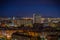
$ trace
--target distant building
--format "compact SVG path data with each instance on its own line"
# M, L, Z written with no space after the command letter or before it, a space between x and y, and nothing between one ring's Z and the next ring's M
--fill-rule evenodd
M35 37L28 35L24 34L24 33L17 32L12 34L12 38L10 39L15 40L36 40L36 37Z
M38 14L33 14L33 23L41 23L41 16Z
M23 25L28 26L32 26L32 19L30 18L20 18L22 19L17 19L17 23L19 26Z
M3 24L4 27L6 23L8 25L10 23L10 24L12 23L12 24L14 24L14 25L18 25L18 26L24 25L24 26L32 26L32 24L34 24L34 23L44 23L45 26L48 26L50 24L52 25L53 22L53 26L57 24L54 24L54 23L57 23L60 22L60 18L54 18L54 17L44 17L43 16L41 17L41 15L37 13L37 14L33 14L33 17L22 17L20 18L20 17L13 17L12 18L10 17L9 19L8 17L0 17L0 24ZM8 21L11 21L11 22L8 22ZM3 21L1 22L1 21ZM8 20L8 21L7 20ZM5 23L5 24L4 24Z

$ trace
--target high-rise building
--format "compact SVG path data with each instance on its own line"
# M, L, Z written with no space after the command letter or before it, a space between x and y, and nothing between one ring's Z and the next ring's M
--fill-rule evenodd
M33 23L41 23L41 16L38 14L33 14Z

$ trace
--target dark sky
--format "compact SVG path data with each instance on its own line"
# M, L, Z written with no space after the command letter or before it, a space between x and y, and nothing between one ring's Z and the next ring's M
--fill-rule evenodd
M0 16L8 16L6 17L13 16L27 16L31 17L34 13L39 13L43 16L47 16L60 17L60 1L58 0L0 0Z

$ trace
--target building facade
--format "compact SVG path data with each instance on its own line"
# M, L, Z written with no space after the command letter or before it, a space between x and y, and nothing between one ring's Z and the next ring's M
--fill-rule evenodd
M33 23L41 23L41 16L38 14L33 14Z
M21 25L28 26L32 26L33 20L30 18L23 18L21 19L17 19L17 23L20 27Z

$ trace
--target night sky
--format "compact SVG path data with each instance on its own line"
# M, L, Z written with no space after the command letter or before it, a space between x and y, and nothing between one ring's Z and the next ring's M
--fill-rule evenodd
M34 13L39 13L43 16L49 16L56 17L60 17L60 1L58 0L0 0L0 16L4 16L8 17L13 16L18 16L22 17L22 16L26 17L27 16L31 17Z

